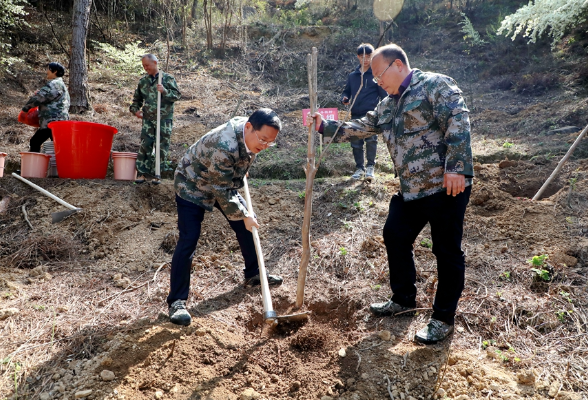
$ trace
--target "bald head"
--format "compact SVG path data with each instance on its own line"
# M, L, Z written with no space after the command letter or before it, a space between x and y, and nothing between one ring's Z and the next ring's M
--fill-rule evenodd
M389 63L397 59L399 60L410 69L408 58L404 50L399 46L395 44L390 44L388 45L382 46L375 50L372 56L372 58L379 56L384 58Z

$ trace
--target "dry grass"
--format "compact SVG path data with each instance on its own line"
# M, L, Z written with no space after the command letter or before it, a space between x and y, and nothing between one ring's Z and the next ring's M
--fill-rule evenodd
M33 268L41 264L52 261L73 262L79 258L80 243L70 237L63 234L40 235L36 234L28 237L19 243L14 244L18 246L9 258L10 265L17 268Z

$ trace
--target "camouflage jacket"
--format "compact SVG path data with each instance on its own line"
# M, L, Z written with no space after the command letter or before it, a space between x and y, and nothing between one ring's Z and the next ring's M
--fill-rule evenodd
M32 108L39 107L39 120L41 129L47 128L48 122L64 120L69 120L70 97L62 77L58 77L49 81L31 97L22 109L22 111L27 112Z
M148 120L157 120L157 76L154 78L149 75L145 75L140 80L134 94L132 103L129 109L133 114L142 109L143 113L143 119ZM162 75L162 84L167 92L161 94L161 107L160 116L161 120L173 118L174 102L180 99L181 95L174 77L161 71Z
M236 190L244 186L243 179L253 162L256 155L247 152L244 140L243 131L244 126L247 121L247 117L235 117L228 122L210 131L190 147L188 151L179 162L175 174L175 180L174 184L176 192L182 199L193 202L211 212L216 200L229 220L241 220L249 216L248 212L238 199Z
M465 175L467 186L472 184L473 172L473 162L470 141L470 130L469 111L458 87L453 79L444 75L414 69L411 82L398 101L388 96L363 118L342 124L335 138L336 143L368 137L377 133L381 133L387 145L399 177L404 201L419 199L443 191L443 183L444 173L455 173ZM333 136L340 122L335 121L325 121L324 136Z

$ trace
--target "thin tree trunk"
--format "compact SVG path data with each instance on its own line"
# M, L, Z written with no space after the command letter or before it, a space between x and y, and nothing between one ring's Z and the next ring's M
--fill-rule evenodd
M70 113L81 113L90 109L90 105L88 81L88 71L86 61L86 40L88 29L92 0L75 0L72 21L73 30L72 35L72 47L71 52L69 89L71 98Z
M302 306L304 299L304 292L308 265L310 260L311 253L310 248L310 227L312 211L313 184L317 169L315 163L315 146L314 142L315 128L315 122L309 128L307 163L305 168L306 180L305 202L303 223L302 230L302 255L299 267L297 286L297 294L295 307L298 309ZM309 86L310 108L310 112L309 117L317 111L317 49L313 46L312 53L307 55L307 62Z
M182 2L182 45L185 47L187 43L187 18L186 14L187 4L184 4L184 2Z
M197 8L198 0L193 0L191 12L191 16L192 20L196 19Z
M213 47L212 32L212 16L211 18L212 10L212 0L203 0L203 6L205 25L206 31L207 49L211 51Z

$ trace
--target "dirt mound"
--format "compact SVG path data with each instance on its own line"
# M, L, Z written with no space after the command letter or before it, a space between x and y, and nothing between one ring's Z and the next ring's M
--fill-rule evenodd
M387 258L380 236L391 194L399 188L397 180L379 178L371 185L344 179L316 181L312 235L312 260L308 275L304 309L311 312L309 322L268 328L263 321L260 290L242 288L242 260L235 237L219 212L207 216L194 260L189 309L195 319L190 327L178 327L167 322L165 300L169 283L166 268L177 234L171 181L155 186L109 181L43 180L39 182L60 197L84 210L57 225L50 224L49 215L61 207L13 179L3 179L2 194L11 199L1 215L2 265L12 265L22 254L20 265L35 269L4 268L0 271L3 325L17 341L2 343L2 352L10 357L3 370L7 377L26 364L28 371L19 382L18 393L33 398L68 398L90 393L86 398L196 398L219 399L258 398L335 398L350 399L425 398L431 395L516 398L529 395L577 398L573 391L582 390L583 347L578 344L585 318L585 266L588 261L587 172L583 163L570 163L568 173L557 181L561 188L546 200L535 202L509 194L504 188L512 187L526 170L543 167L523 162L501 168L493 163L476 166L478 176L467 212L463 244L467 262L466 287L460 303L453 340L429 348L415 344L411 337L427 320L437 280L428 227L420 235L415 244L419 313L416 317L374 319L368 312L368 304L389 297ZM282 316L293 311L299 254L303 202L300 195L304 182L251 181L254 208L262 225L261 236L269 270L285 277L285 284L272 290L275 310ZM546 254L545 262L536 268L527 260ZM37 246L57 246L62 254L39 251ZM21 217L24 203L34 232ZM543 178L536 176L525 175L523 182L538 182ZM2 390L13 391L13 380L6 380ZM32 329L29 321L44 321Z

